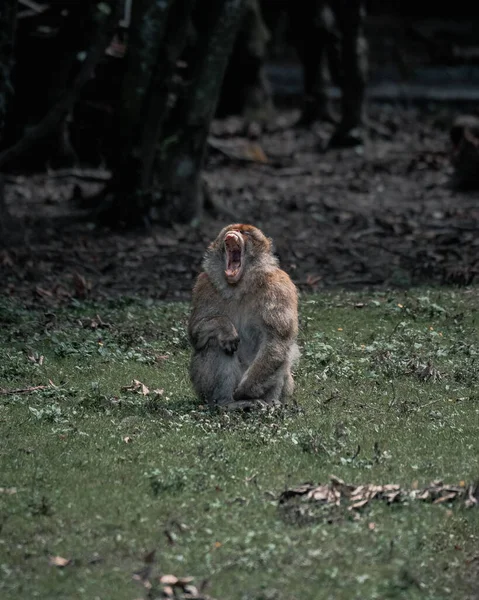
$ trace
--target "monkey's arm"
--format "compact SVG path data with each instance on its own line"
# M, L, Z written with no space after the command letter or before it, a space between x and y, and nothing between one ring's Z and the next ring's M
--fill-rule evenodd
M224 302L206 274L202 273L199 277L193 291L192 306L188 328L188 333L191 344L196 351L202 350L211 341L216 341L223 351L231 355L237 350L239 339L238 333L230 319L221 312Z
M263 327L263 340L256 357L243 376L241 381L234 393L234 400L249 398L256 399L261 398L267 389L273 386L279 370L284 364L289 362L296 351L297 321L297 296L296 289L287 275L279 269L270 275L264 287L265 292L258 306Z

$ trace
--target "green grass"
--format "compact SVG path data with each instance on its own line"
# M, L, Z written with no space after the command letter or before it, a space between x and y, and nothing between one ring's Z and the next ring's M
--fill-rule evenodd
M280 492L308 481L326 483L331 473L349 483L396 483L409 488L441 479L454 485L479 479L479 292L475 290L376 294L328 294L301 298L301 359L297 374L297 405L274 413L214 414L197 405L188 380L187 305L122 301L99 304L77 304L50 312L26 310L12 301L0 300L0 389L56 384L32 393L0 394L0 525L0 598L75 598L128 600L147 597L147 592L131 575L143 567L143 556L156 548L153 575L168 573L209 581L208 593L218 599L462 599L477 598L479 575L479 510L456 503L438 505L416 502L388 506L378 500L355 515L345 507L316 506L300 502L278 505ZM126 389L135 378L150 388L148 396ZM73 559L64 569L48 565L51 555Z

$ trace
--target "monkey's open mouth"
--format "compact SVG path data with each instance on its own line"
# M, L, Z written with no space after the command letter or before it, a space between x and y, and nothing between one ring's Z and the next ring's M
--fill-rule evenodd
M229 283L237 283L242 275L243 265L244 241L242 235L235 231L231 231L226 234L224 242L226 257L226 262L225 277Z

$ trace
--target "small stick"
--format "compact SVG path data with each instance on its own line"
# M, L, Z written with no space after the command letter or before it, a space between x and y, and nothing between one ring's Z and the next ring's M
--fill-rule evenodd
M24 388L20 388L8 390L9 389L0 388L0 395L7 395L12 394L27 393L40 390L47 389L51 388L52 386L51 384L47 385L42 385Z

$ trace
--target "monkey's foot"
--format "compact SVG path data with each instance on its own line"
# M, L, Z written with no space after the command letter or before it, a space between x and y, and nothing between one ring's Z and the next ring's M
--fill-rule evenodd
M249 411L250 410L260 409L264 409L268 407L267 403L262 400L256 399L249 400L238 400L230 402L226 404L220 405L219 408L226 411L243 410Z

